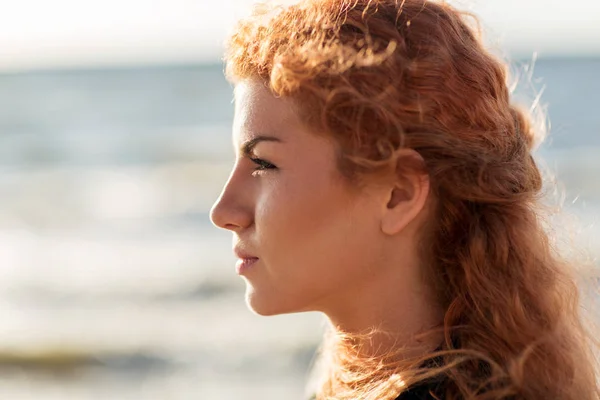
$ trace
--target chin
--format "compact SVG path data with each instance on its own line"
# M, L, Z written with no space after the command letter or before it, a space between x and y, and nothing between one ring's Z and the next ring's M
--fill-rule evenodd
M281 299L270 296L266 296L259 293L252 288L248 288L246 294L246 303L249 309L254 313L261 316L271 316L301 312L306 311L301 307L295 307L288 303L284 303Z
M256 292L249 289L246 295L246 304L251 311L256 314L262 316L272 316L281 314L286 313L281 307L281 303L276 301L276 299L268 299L263 296L258 295Z

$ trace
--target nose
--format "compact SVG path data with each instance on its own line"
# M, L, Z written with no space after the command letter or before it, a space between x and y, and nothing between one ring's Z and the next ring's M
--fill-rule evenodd
M226 184L221 194L212 207L210 213L211 222L216 226L220 228L236 232L244 229L251 225L253 219L252 208L247 194L243 195L244 191L240 190L238 181L237 183L233 174Z

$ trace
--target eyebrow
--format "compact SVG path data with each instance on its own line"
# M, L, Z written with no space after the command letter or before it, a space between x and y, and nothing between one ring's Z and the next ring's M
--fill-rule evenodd
M277 142L282 143L282 140L276 137L260 135L248 140L242 144L241 149L243 155L248 156L253 153L252 152L254 148L258 143L263 142Z

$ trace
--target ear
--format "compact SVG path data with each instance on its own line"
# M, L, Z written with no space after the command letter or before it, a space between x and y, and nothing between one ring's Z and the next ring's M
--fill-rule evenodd
M381 223L382 232L388 235L394 235L405 229L421 212L425 207L429 193L430 185L429 178L423 169L424 161L421 155L417 152L411 149L400 149L397 154L395 172L387 190Z

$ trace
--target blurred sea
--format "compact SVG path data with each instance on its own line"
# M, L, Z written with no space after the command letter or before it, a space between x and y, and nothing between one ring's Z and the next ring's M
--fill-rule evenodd
M207 215L227 176L233 160L230 131L233 110L231 88L223 77L221 64L123 69L48 71L0 74L0 344L0 399L301 399L307 370L321 333L322 318L314 313L264 318L252 315L243 303L244 284L235 274L229 234L212 228ZM581 220L576 239L595 256L600 255L600 111L600 59L543 59L536 61L533 83L540 91L552 124L549 137L536 155L553 170L566 189L566 206Z

